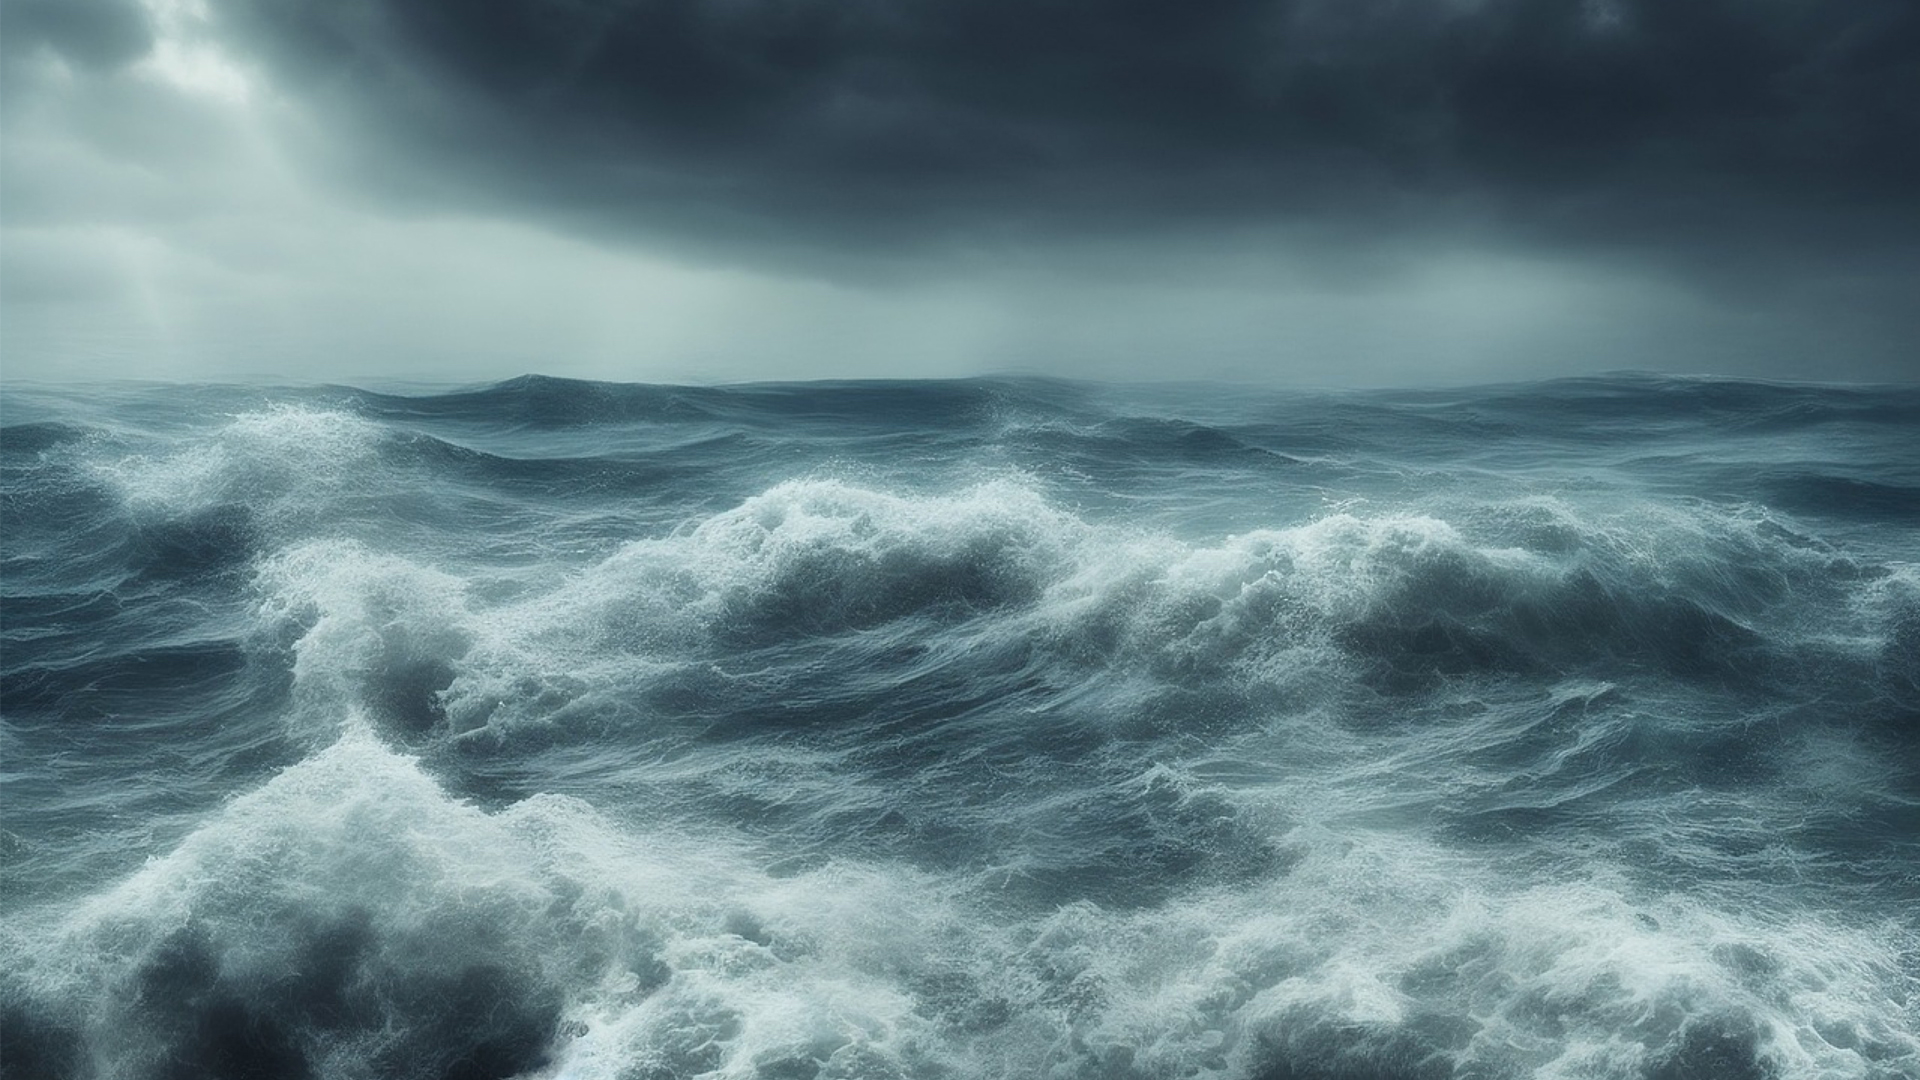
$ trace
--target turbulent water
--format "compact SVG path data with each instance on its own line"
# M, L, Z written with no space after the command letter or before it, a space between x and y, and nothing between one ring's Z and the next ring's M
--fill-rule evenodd
M4 404L4 893L0 895L0 1056L7 1078L1079 1078L1880 1078L1920 1077L1920 392L1632 377L1443 392L1303 394L1003 380L672 388L524 379L450 395L220 387L8 388Z

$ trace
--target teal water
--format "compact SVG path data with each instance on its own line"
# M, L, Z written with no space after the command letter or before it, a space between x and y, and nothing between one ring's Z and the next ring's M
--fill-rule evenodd
M1441 392L1304 393L1003 380L673 388L525 379L453 394L214 386L10 387L4 400L0 700L5 879L0 898L0 1066L8 1077L971 1078L1912 1077L1920 1073L1920 391L1626 376Z

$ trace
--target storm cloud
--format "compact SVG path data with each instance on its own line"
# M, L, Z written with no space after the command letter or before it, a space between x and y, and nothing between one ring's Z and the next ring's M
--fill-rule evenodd
M1642 366L1670 332L1676 350L1718 341L1717 365L1768 373L1913 378L1920 267L1920 7L1904 0L907 0L335 0L210 0L195 33L272 92L274 153L327 199L395 220L460 216L521 224L609 251L860 290L925 281L996 311L1021 345L996 359L1061 351L1060 337L1006 306L1040 275L1068 309L1158 300L1167 341L1253 305L1285 328L1324 294L1375 296L1423 282L1558 275L1557 306L1587 294L1599 305L1559 334L1588 365L1612 348L1620 366ZM8 9L10 55L55 55L105 81L155 48L154 22L186 0L22 0ZM1425 301L1383 306L1389 321L1419 322ZM45 170L10 215L33 218ZM1594 345L1595 326L1640 328Z
M379 134L388 170L359 165L403 191L452 187L657 228L888 246L1006 233L1093 233L1308 220L1366 229L1492 225L1548 240L1687 247L1725 241L1736 253L1767 241L1808 249L1912 242L1920 180L1920 9L1902 0L1840 4L1775 0L1097 0L490 0L448 5L405 0L229 0L234 27L307 93L321 95Z

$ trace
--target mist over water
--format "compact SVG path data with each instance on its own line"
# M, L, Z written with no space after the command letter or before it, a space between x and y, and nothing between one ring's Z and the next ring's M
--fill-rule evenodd
M4 418L3 888L0 909L0 1068L8 1078L999 1078L1873 1078L1920 1076L1920 391L1624 376L1445 392L1316 394L1007 380L677 388L520 379L472 392L407 397L345 388L9 388Z

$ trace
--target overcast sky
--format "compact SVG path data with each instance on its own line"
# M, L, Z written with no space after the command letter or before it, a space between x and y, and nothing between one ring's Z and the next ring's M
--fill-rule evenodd
M992 373L1381 385L1542 377L1625 368L1815 380L1920 380L1920 2L1888 0L5 0L0 81L0 368L8 379L261 376L298 381L404 378L474 382L529 372L649 382Z

